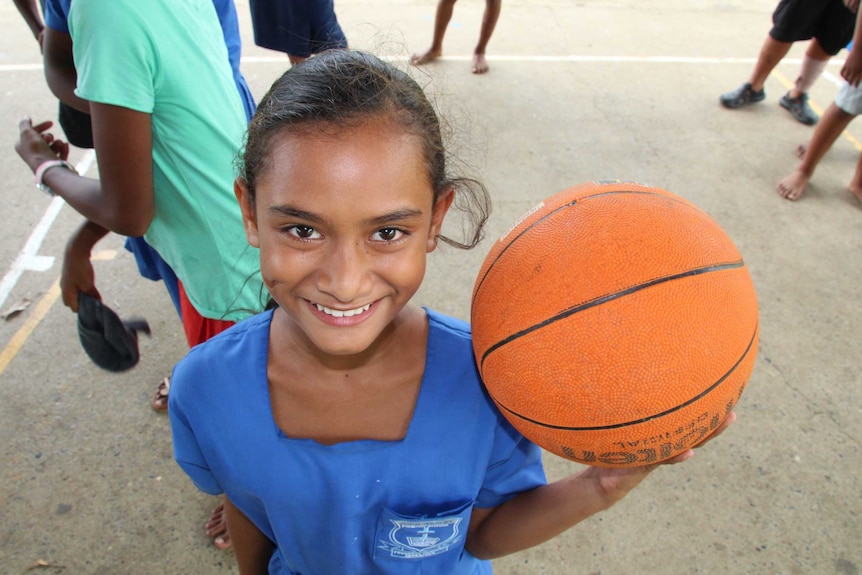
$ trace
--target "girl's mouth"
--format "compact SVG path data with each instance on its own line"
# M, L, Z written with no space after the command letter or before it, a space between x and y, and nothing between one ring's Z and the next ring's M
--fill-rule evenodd
M317 303L311 302L318 310L326 314L335 318L350 317L356 316L366 312L371 307L371 303L358 308L347 310L338 310L327 307Z

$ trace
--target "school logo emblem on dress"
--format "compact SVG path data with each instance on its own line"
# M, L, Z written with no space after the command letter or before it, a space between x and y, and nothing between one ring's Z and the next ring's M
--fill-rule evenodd
M426 558L446 552L455 544L462 540L458 524L463 520L459 517L447 518L425 519L413 520L391 519L392 527L388 535L388 540L380 540L379 548L390 553L393 558L414 559Z

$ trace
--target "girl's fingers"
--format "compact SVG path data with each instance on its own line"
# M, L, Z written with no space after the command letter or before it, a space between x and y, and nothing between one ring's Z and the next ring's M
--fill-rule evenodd
M53 126L53 121L45 121L35 125L32 124L32 121L29 116L26 116L19 121L19 131L23 133L27 130L33 129L41 133Z
M69 151L69 144L61 140L54 140L50 145L52 150L59 158L64 160L68 159Z

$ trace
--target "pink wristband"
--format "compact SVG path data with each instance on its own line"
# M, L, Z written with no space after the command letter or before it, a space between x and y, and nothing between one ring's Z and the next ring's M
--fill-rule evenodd
M35 183L37 188L50 195L53 196L55 195L54 191L43 182L44 174L52 168L62 166L74 173L77 174L77 172L73 165L64 160L57 159L55 160L48 160L40 164L35 171Z

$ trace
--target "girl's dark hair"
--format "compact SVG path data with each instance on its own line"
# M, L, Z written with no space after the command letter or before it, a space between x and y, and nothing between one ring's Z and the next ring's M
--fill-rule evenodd
M441 235L439 239L453 246L469 249L478 243L490 211L490 198L484 186L474 179L449 176L440 123L436 112L415 80L402 70L370 54L353 50L332 50L315 56L292 67L275 81L260 103L247 131L244 148L238 160L238 174L245 182L254 202L256 178L267 170L272 140L283 131L312 134L327 130L336 130L360 125L371 117L385 115L421 141L435 202L442 193L451 187L455 189L455 209L467 215L473 229L465 231L466 241L459 242Z

